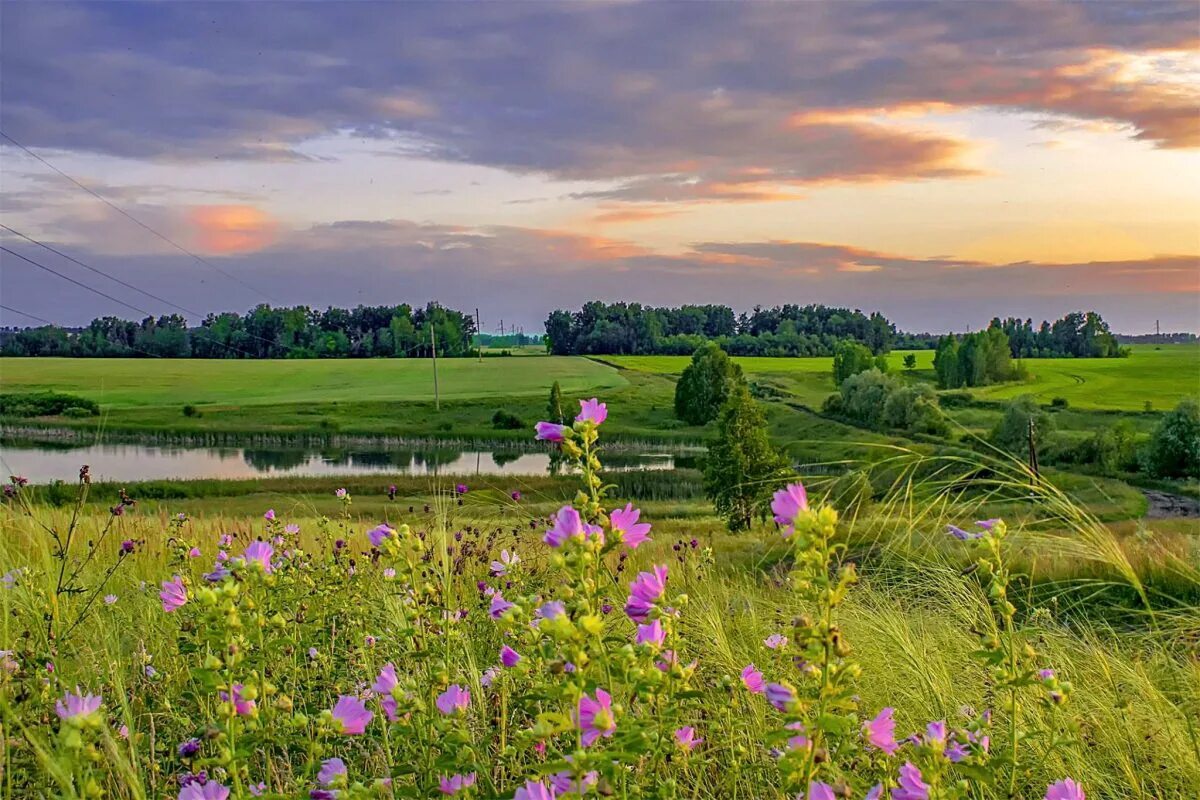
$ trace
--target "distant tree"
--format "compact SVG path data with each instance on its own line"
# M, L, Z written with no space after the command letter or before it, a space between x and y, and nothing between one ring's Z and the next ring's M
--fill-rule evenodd
M837 343L834 351L833 366L833 377L835 385L840 387L851 376L876 368L882 373L887 371L887 363L885 357L874 357L869 348L857 342L845 340Z
M1153 433L1147 454L1147 465L1150 473L1159 477L1179 478L1200 477L1200 407L1195 400L1188 399L1179 403L1177 407L1163 418Z
M717 438L709 445L704 472L705 492L732 532L749 528L755 515L766 517L774 482L784 473L786 463L769 442L765 414L751 396L746 385L738 385L721 410Z
M561 424L564 422L564 414L562 394L559 382L555 381L551 388L547 408L548 420Z
M1017 455L1029 456L1029 428L1031 419L1034 426L1033 445L1040 449L1054 428L1053 417L1046 413L1031 395L1023 395L1008 403L1001 419L992 432L991 439L996 445Z
M906 370L911 371L915 370L917 365L917 360L916 355L912 353L904 354L903 361L903 365Z
M946 389L961 388L964 384L959 356L959 341L954 335L948 335L939 340L934 359L934 367L939 387Z
M703 425L716 418L724 404L736 387L744 383L742 371L717 344L709 342L696 350L689 365L683 372L676 386L674 405L676 416L692 425Z

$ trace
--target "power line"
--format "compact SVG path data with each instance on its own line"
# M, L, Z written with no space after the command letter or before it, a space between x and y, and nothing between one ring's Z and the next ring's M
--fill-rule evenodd
M92 196L101 201L131 221L181 252L266 299L273 302L271 297L260 290L181 245L140 220L100 194L63 171L0 129L0 135L32 157Z
M0 303L0 309L2 309L28 318L38 322L53 326L55 323L40 317L8 306Z

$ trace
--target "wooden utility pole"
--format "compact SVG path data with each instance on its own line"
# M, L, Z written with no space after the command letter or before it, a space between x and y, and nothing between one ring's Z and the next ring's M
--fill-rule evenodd
M481 337L482 333L480 321L479 309L475 308L475 314L477 330L478 356L479 363L482 363L482 342Z
M435 410L440 411L440 398L438 384L435 327L432 320L430 320L430 326L431 348L433 371L433 384L435 396Z

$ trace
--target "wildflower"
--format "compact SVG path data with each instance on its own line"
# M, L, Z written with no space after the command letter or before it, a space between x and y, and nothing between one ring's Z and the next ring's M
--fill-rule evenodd
M768 700L778 711L787 712L797 700L795 690L786 684L774 683L766 684L765 693Z
M239 683L232 684L232 701L235 713L239 716L247 716L253 714L256 709L256 701L253 699L245 699L245 689L244 685ZM230 693L221 690L218 695L223 702L230 702Z
M153 679L158 675L158 671L151 665L147 664L144 668L144 673L147 678Z
M6 572L0 580L4 585L6 589L10 589L14 587L21 572L20 567Z
M347 768L343 760L337 757L333 757L322 762L321 767L317 775L317 779L322 786L329 787L339 778L347 775Z
M804 486L800 483L790 484L784 489L774 493L771 507L775 522L784 527L786 537L794 533L796 520L802 511L806 511L808 507L807 493Z
M561 601L549 601L537 609L537 615L542 618L552 620L556 619L566 613L565 604Z
M456 494L462 495L468 493L468 487L464 484L460 483L456 485L455 490Z
M598 426L604 422L607 416L607 407L605 403L601 403L595 397L587 400L580 400L580 412L576 417L576 422L591 422Z
M583 522L577 510L570 506L564 506L556 513L554 526L546 531L543 540L546 544L556 548L561 546L569 540L582 542L586 540L587 536L602 533L599 527Z
M946 723L942 720L928 723L924 739L926 744L931 745L937 745L938 749L943 749L946 741L947 736Z
M767 637L764 641L765 646L770 649L780 649L786 646L788 641L787 637L781 634L776 633Z
M766 690L766 686L763 674L756 668L753 663L744 668L741 674L742 682L749 691L759 694L764 694Z
M954 741L950 746L945 749L945 756L953 763L959 763L967 758L968 752L964 744L958 741Z
M186 759L195 756L199 752L201 745L199 738L191 738L177 745L177 752L180 758Z
M118 730L118 736L123 739L128 740L130 732L128 726L122 723Z
M1054 670L1046 668L1039 670L1038 675L1042 680L1047 681L1054 679L1056 676Z
M656 619L649 623L637 626L635 644L648 644L656 649L662 646L665 640L665 631L660 621Z
M272 546L265 542L256 540L249 545L244 552L243 559L248 564L258 564L266 574L272 573L271 557L275 554Z
M570 770L563 770L549 777L552 790L561 795L576 795L581 797L598 784L599 780L599 773L594 770L587 772L578 780L574 780L574 773ZM569 763L574 763L572 756L567 756L565 760Z
M489 687L500 675L500 670L493 666L483 672L480 678L480 684L485 688Z
M795 732L795 735L790 736L787 741L788 748L792 750L807 750L810 746L811 742L806 735L806 726L801 722L797 721L785 725L785 729Z
M611 710L611 697L605 690L596 688L594 699L586 694L582 695L578 703L577 722L582 733L581 741L583 746L588 747L601 737L610 737L616 731L616 723Z
M809 784L806 800L837 800L832 787L826 783L818 781L811 781Z
M518 502L520 501L522 496L520 491L513 490L510 494L511 499Z
M527 781L524 787L519 787L514 795L513 800L556 800L557 792L543 783L538 781Z
M222 535L219 539L219 546L223 548L230 547L233 542L233 538L232 534L227 533Z
M351 695L340 695L331 712L339 731L346 735L361 735L374 716L366 707L360 699Z
M892 790L892 800L929 800L929 785L923 782L920 770L910 762L906 762L899 770L898 787Z
M267 786L265 782L261 781L257 783L252 783L248 785L248 790L252 796L257 797L261 796L267 791Z
M613 530L617 533L620 541L631 549L635 549L647 539L652 526L648 523L639 523L640 510L634 508L630 502L624 509L616 509L611 512L610 519Z
M385 579L390 580L394 579L396 575L396 569L389 567L384 569L382 574Z
M990 531L1001 521L998 517L986 520L975 522L976 526L988 531Z
M1080 785L1070 778L1066 778L1048 786L1044 800L1087 800L1084 791Z
M174 575L171 581L162 581L162 590L159 594L164 612L173 612L188 602L188 594L180 576Z
M338 790L322 789L312 789L309 793L309 800L337 800L338 794Z
M569 428L564 425L544 421L540 421L535 426L536 435L535 440L558 442L563 441Z
M203 574L205 580L212 583L216 583L222 581L231 574L227 567L222 562L218 562L214 567L213 571Z
M655 565L652 572L640 572L637 577L630 585L630 597L625 606L625 611L630 618L638 622L643 622L653 608L655 602L661 598L665 591L668 568L664 565Z
M465 775L458 774L448 777L442 776L439 780L439 791L446 795L452 795L456 794L462 790L474 785L476 778L476 773L473 772Z
M452 684L448 689L437 697L435 703L439 711L445 715L451 715L457 712L466 710L470 706L471 696L469 690L457 684Z
M863 723L862 730L869 744L874 747L889 755L894 754L899 746L894 739L895 723L893 718L894 708L890 707L885 707L871 720Z
M89 694L83 695L77 687L75 693L68 692L60 699L56 701L55 710L59 718L64 721L77 719L82 721L92 717L99 711L102 700L101 696Z
M367 536L372 546L377 548L382 546L387 539L396 537L396 531L385 524L382 524L368 532Z
M335 496L339 499L345 499L348 495L348 491L344 488L340 488L335 491Z
M284 530L286 534L292 535L297 535L300 531L300 526L294 523L290 523L285 526Z
M520 557L515 552L511 553L506 549L502 550L500 560L493 560L489 566L493 575L498 577L506 575L509 570L521 561Z
M674 734L677 746L686 751L690 752L705 740L695 737L695 729L690 726L685 726L676 730Z
M106 605L112 605L116 603L118 599L116 595L112 594L108 594L102 599Z
M135 548L135 541L128 539L122 541L120 551L122 555L133 553Z
M881 800L882 796L883 788L882 784L875 784L867 793L864 797L864 800Z
M490 604L489 613L492 619L499 619L507 611L515 605L506 600L500 592L496 592L493 596Z
M263 516L264 520L269 521L275 520L276 516L274 509L268 509Z
M178 800L227 800L231 790L214 780L208 780L204 783L192 782L182 788L178 796Z
M519 653L508 645L504 645L500 651L500 659L502 666L510 668L514 667L520 662L521 658Z
M369 648L375 646L377 640L375 636L371 635L366 635L364 638L364 642L365 646Z

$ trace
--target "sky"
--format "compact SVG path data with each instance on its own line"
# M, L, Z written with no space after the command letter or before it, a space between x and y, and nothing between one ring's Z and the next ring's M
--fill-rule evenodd
M742 311L760 305L824 303L881 311L905 330L939 332L983 327L995 315L1054 319L1071 310L1096 309L1119 331L1200 330L1200 7L1193 2L830 2L84 3L7 1L0 5L0 131L141 222L133 222L7 140L0 139L0 210L5 226L160 298L152 299L2 229L0 245L129 305L96 294L5 252L0 257L0 324L85 323L97 315L245 310L258 303L311 306L437 302L481 314L484 330L540 330L548 312L594 299L655 304L724 303Z

